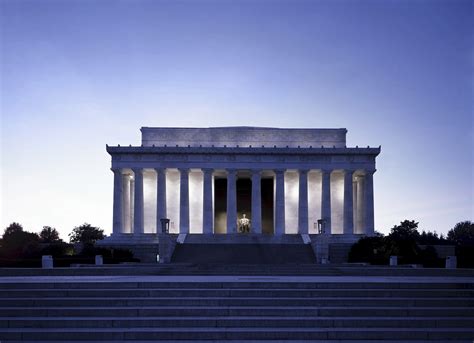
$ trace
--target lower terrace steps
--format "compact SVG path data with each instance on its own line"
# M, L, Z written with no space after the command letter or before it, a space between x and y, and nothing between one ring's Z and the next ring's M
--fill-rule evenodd
M253 277L234 277L235 281L219 281L217 277L211 277L206 281L187 280L149 281L137 277L135 281L127 281L99 279L87 283L76 277L67 282L42 281L36 282L0 282L0 341L98 341L141 340L145 341L194 340L211 341L280 340L325 341L330 340L389 341L393 340L473 342L474 336L474 282L448 282L435 278L429 281L409 282L378 279L360 281L340 280L336 277L323 278L319 281L292 282L280 277Z

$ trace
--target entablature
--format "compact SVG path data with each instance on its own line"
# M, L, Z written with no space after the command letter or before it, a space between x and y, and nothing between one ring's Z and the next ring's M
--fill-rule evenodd
M381 152L381 147L349 147L339 148L335 147L331 148L323 147L300 147L294 148L288 147L284 148L278 147L225 147L193 147L189 146L185 147L179 146L172 147L168 146L153 146L149 147L145 146L107 146L106 147L107 152L112 155L119 154L189 154L215 154L236 155L240 154L259 155L292 155L294 154L307 155L368 155L376 156Z
M112 156L112 164L114 168L127 168L132 166L142 168L202 168L225 169L231 168L240 169L334 169L375 169L375 159L381 148L266 148L229 148L157 147L123 147L119 146L113 147L107 146L107 150Z

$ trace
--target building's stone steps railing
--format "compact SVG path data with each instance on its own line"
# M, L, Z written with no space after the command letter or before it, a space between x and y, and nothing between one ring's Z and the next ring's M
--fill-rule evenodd
M0 341L9 341L166 340L234 340L238 341L253 340L339 340L382 341L386 340L441 341L472 341L474 337L474 282L349 282L289 282L267 278L263 281L248 281L243 280L227 282L186 282L182 281L154 282L137 281L133 282L82 282L75 279L70 282L0 283Z

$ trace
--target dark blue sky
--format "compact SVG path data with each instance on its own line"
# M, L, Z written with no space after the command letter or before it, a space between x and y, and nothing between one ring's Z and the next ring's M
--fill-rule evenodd
M140 126L219 126L242 125L289 127L347 127L349 146L362 145L383 146L375 176L376 226L382 233L405 218L419 220L421 228L446 233L457 221L473 219L473 66L472 36L473 9L471 1L82 1L22 1L2 0L1 5L1 138L2 155L1 226L19 220L28 230L39 231L42 225L56 226L64 236L74 226L88 220L110 232L112 204L112 176L104 144L138 144Z

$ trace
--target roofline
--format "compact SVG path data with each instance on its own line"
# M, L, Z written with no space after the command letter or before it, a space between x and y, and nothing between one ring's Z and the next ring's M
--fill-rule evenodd
M332 130L343 130L347 133L348 130L345 128L291 128L271 127L249 126L233 126L211 127L150 127L144 126L140 128L140 131L144 130L157 129L245 129L262 129L285 130L316 130L320 131L327 130L327 131Z
M344 155L350 154L359 155L379 155L382 146L376 147L347 147L343 148L331 147L320 147L316 148L310 147L300 147L296 148L292 147L231 147L183 147L177 146L173 147L161 146L119 146L110 146L106 145L106 150L110 155L117 154L180 154L184 153L189 154L269 154L293 154L316 155L320 154L325 155L331 154Z

